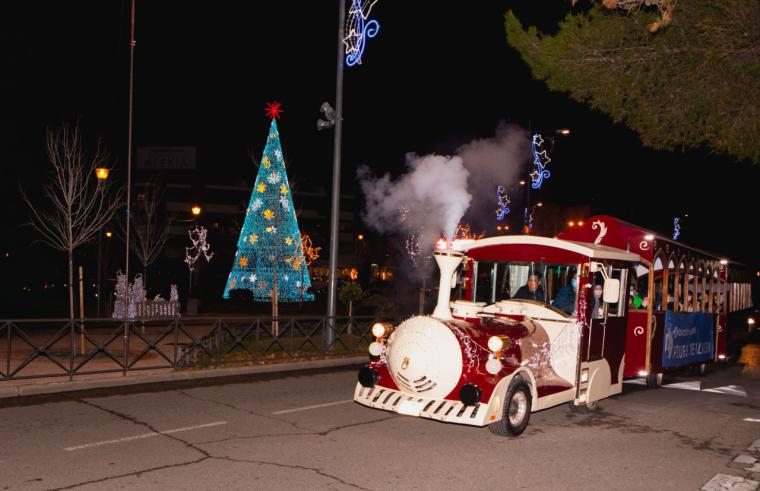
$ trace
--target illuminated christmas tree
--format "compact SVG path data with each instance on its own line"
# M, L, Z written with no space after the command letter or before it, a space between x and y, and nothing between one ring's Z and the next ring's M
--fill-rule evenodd
M270 129L240 236L234 261L224 292L224 298L229 298L231 290L251 290L254 301L273 302L275 316L277 302L314 301L314 296L309 290L311 284L300 233L295 213L276 122L280 111L278 103L268 105L267 113L272 119Z

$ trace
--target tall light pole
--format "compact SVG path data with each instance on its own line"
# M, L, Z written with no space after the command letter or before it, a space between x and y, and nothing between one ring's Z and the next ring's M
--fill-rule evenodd
M127 286L129 283L129 261L131 206L131 178L132 156L133 120L133 95L134 73L135 29L135 0L131 0L130 29L130 58L129 81L128 116L128 134L127 167L126 210L125 253L125 276L127 280ZM128 355L129 321L128 311L129 313L129 288L125 288L124 297L125 316L124 323L124 357L123 376L127 375Z
M97 319L101 317L101 303L102 291L101 287L102 277L101 265L102 261L102 240L103 230L102 232L102 225L98 232L98 245L97 268L97 294L96 315ZM105 182L109 174L109 169L104 167L100 167L95 170L99 184Z
M337 266L339 234L340 181L341 163L342 123L343 88L344 56L344 38L345 0L339 0L339 17L337 63L336 88L335 128L331 212L330 252L329 257L329 277L327 315L328 319L327 330L325 337L326 347L328 348L334 343L336 308L337 284Z

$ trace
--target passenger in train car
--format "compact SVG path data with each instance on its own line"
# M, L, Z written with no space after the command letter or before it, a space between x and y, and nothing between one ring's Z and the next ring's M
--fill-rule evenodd
M603 284L595 284L593 290L593 302L592 318L598 319L603 317L603 306L604 304L602 300L603 288Z
M533 273L528 275L527 283L518 289L512 299L519 299L541 301L541 302L545 301L545 294L543 288L540 284L540 275Z
M572 270L570 282L559 290L552 304L552 306L564 311L569 314L573 314L575 310L576 297L578 285L578 281L577 272L573 271Z
M685 295L685 303L683 309L683 311L689 312L693 312L694 311L691 292L690 292Z
M673 297L671 293L668 293L666 299L666 310L674 310L674 301Z

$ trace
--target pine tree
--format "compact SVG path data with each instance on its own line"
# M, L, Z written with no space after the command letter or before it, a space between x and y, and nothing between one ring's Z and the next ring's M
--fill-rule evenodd
M314 301L314 295L308 291L311 284L301 242L301 237L295 213L276 122L277 110L272 113L271 125L239 240L233 266L224 291L224 298L229 298L231 290L251 290L254 301L267 302L279 302Z

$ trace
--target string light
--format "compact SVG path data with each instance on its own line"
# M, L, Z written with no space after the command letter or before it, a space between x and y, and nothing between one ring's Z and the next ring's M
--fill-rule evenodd
M511 202L503 186L497 186L497 199L498 207L496 211L496 217L498 221L502 221L510 211L508 207L509 203Z
M210 251L210 246L207 241L207 229L201 226L200 228L196 227L188 231L189 236L193 247L186 247L185 263L188 264L189 271L194 271L196 262L203 256L209 263L215 253Z
M680 219L679 217L675 217L673 222L674 228L673 236L673 240L677 240L680 235L681 226L680 225Z
M543 183L543 180L549 178L551 174L546 168L546 166L551 160L548 156L546 150L542 148L544 140L539 133L535 133L532 138L531 145L531 150L533 158L534 169L530 174L532 182L531 186L534 189L540 189Z
M344 43L346 47L345 51L346 55L346 65L353 66L362 62L362 58L366 45L367 38L372 38L376 36L380 27L379 23L373 19L368 20L371 9L378 0L353 0L346 21Z

